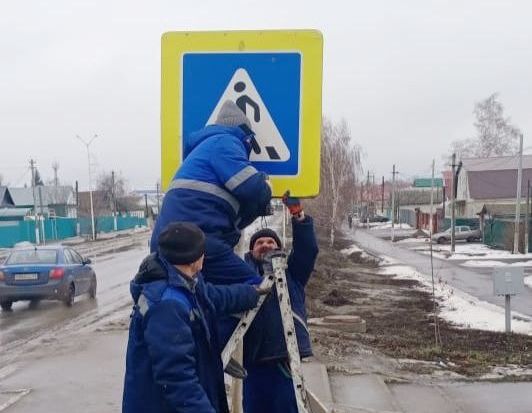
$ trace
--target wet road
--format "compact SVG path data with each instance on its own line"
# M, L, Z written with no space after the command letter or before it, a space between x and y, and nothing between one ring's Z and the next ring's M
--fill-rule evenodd
M490 270L485 268L479 269L463 267L452 262L434 258L434 274L436 279L441 279L457 289L472 295L482 300L495 304L504 308L504 297L497 297L493 295L493 284ZM381 239L366 231L360 229L347 235L365 249L378 256L386 255L414 268L429 279L431 278L431 265L429 256L410 250L398 244L393 244L389 241ZM524 293L517 296L512 297L512 309L528 316L532 316L532 289L526 287Z
M38 343L39 339L44 335L59 335L64 332L76 331L125 306L130 305L129 282L136 271L140 262L148 252L145 242L142 247L135 247L128 251L102 256L94 260L92 265L96 273L98 281L97 300L90 300L87 295L77 296L73 306L69 308L59 301L41 301L35 310L30 307L28 302L18 302L13 305L13 312L0 312L0 365L6 365L8 360L12 360L32 342Z

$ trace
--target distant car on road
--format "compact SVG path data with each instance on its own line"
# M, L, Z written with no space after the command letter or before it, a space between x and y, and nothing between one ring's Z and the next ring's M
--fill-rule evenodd
M384 216L379 215L375 215L370 217L369 217L368 221L371 223L384 223L389 221L389 218Z
M456 226L455 231L455 240L464 240L467 242L473 242L481 240L481 233L479 229L473 229L469 226ZM451 227L445 231L433 234L432 239L438 243L438 244L442 244L451 241Z
M96 297L97 281L96 274L90 265L91 261L83 257L72 248L61 246L33 246L13 249L4 262L0 267L0 305L3 311L10 311L14 301L30 300L33 306L41 299L50 299L61 300L68 306L72 306L75 296L87 293L92 300Z

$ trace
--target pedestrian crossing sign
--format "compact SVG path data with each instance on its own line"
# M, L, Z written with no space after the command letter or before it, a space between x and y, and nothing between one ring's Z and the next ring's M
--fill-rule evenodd
M313 30L291 31L180 32L165 33L162 38L162 178L163 188L167 187L186 154L183 149L190 134L214 122L224 101L233 100L247 116L256 135L256 140L249 158L256 168L268 174L272 180L274 196L280 196L288 189L293 196L306 197L316 196L319 192L321 117L322 59L323 42L321 33Z

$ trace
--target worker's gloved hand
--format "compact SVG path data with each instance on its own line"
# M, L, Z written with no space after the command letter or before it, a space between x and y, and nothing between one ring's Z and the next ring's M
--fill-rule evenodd
M299 198L293 197L290 196L290 191L286 191L283 196L282 199L283 204L287 207L291 215L297 218L301 218L301 216L303 213L303 209L301 204Z
M231 357L227 365L224 370L224 372L233 377L239 379L245 379L247 376L247 372L244 367L233 358Z

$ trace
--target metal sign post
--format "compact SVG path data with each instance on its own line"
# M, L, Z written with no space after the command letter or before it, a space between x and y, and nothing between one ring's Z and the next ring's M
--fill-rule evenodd
M523 292L524 288L524 267L514 267L506 266L504 267L499 267L494 269L493 276L494 295L505 296L505 329L506 333L511 333L511 296L516 295Z

